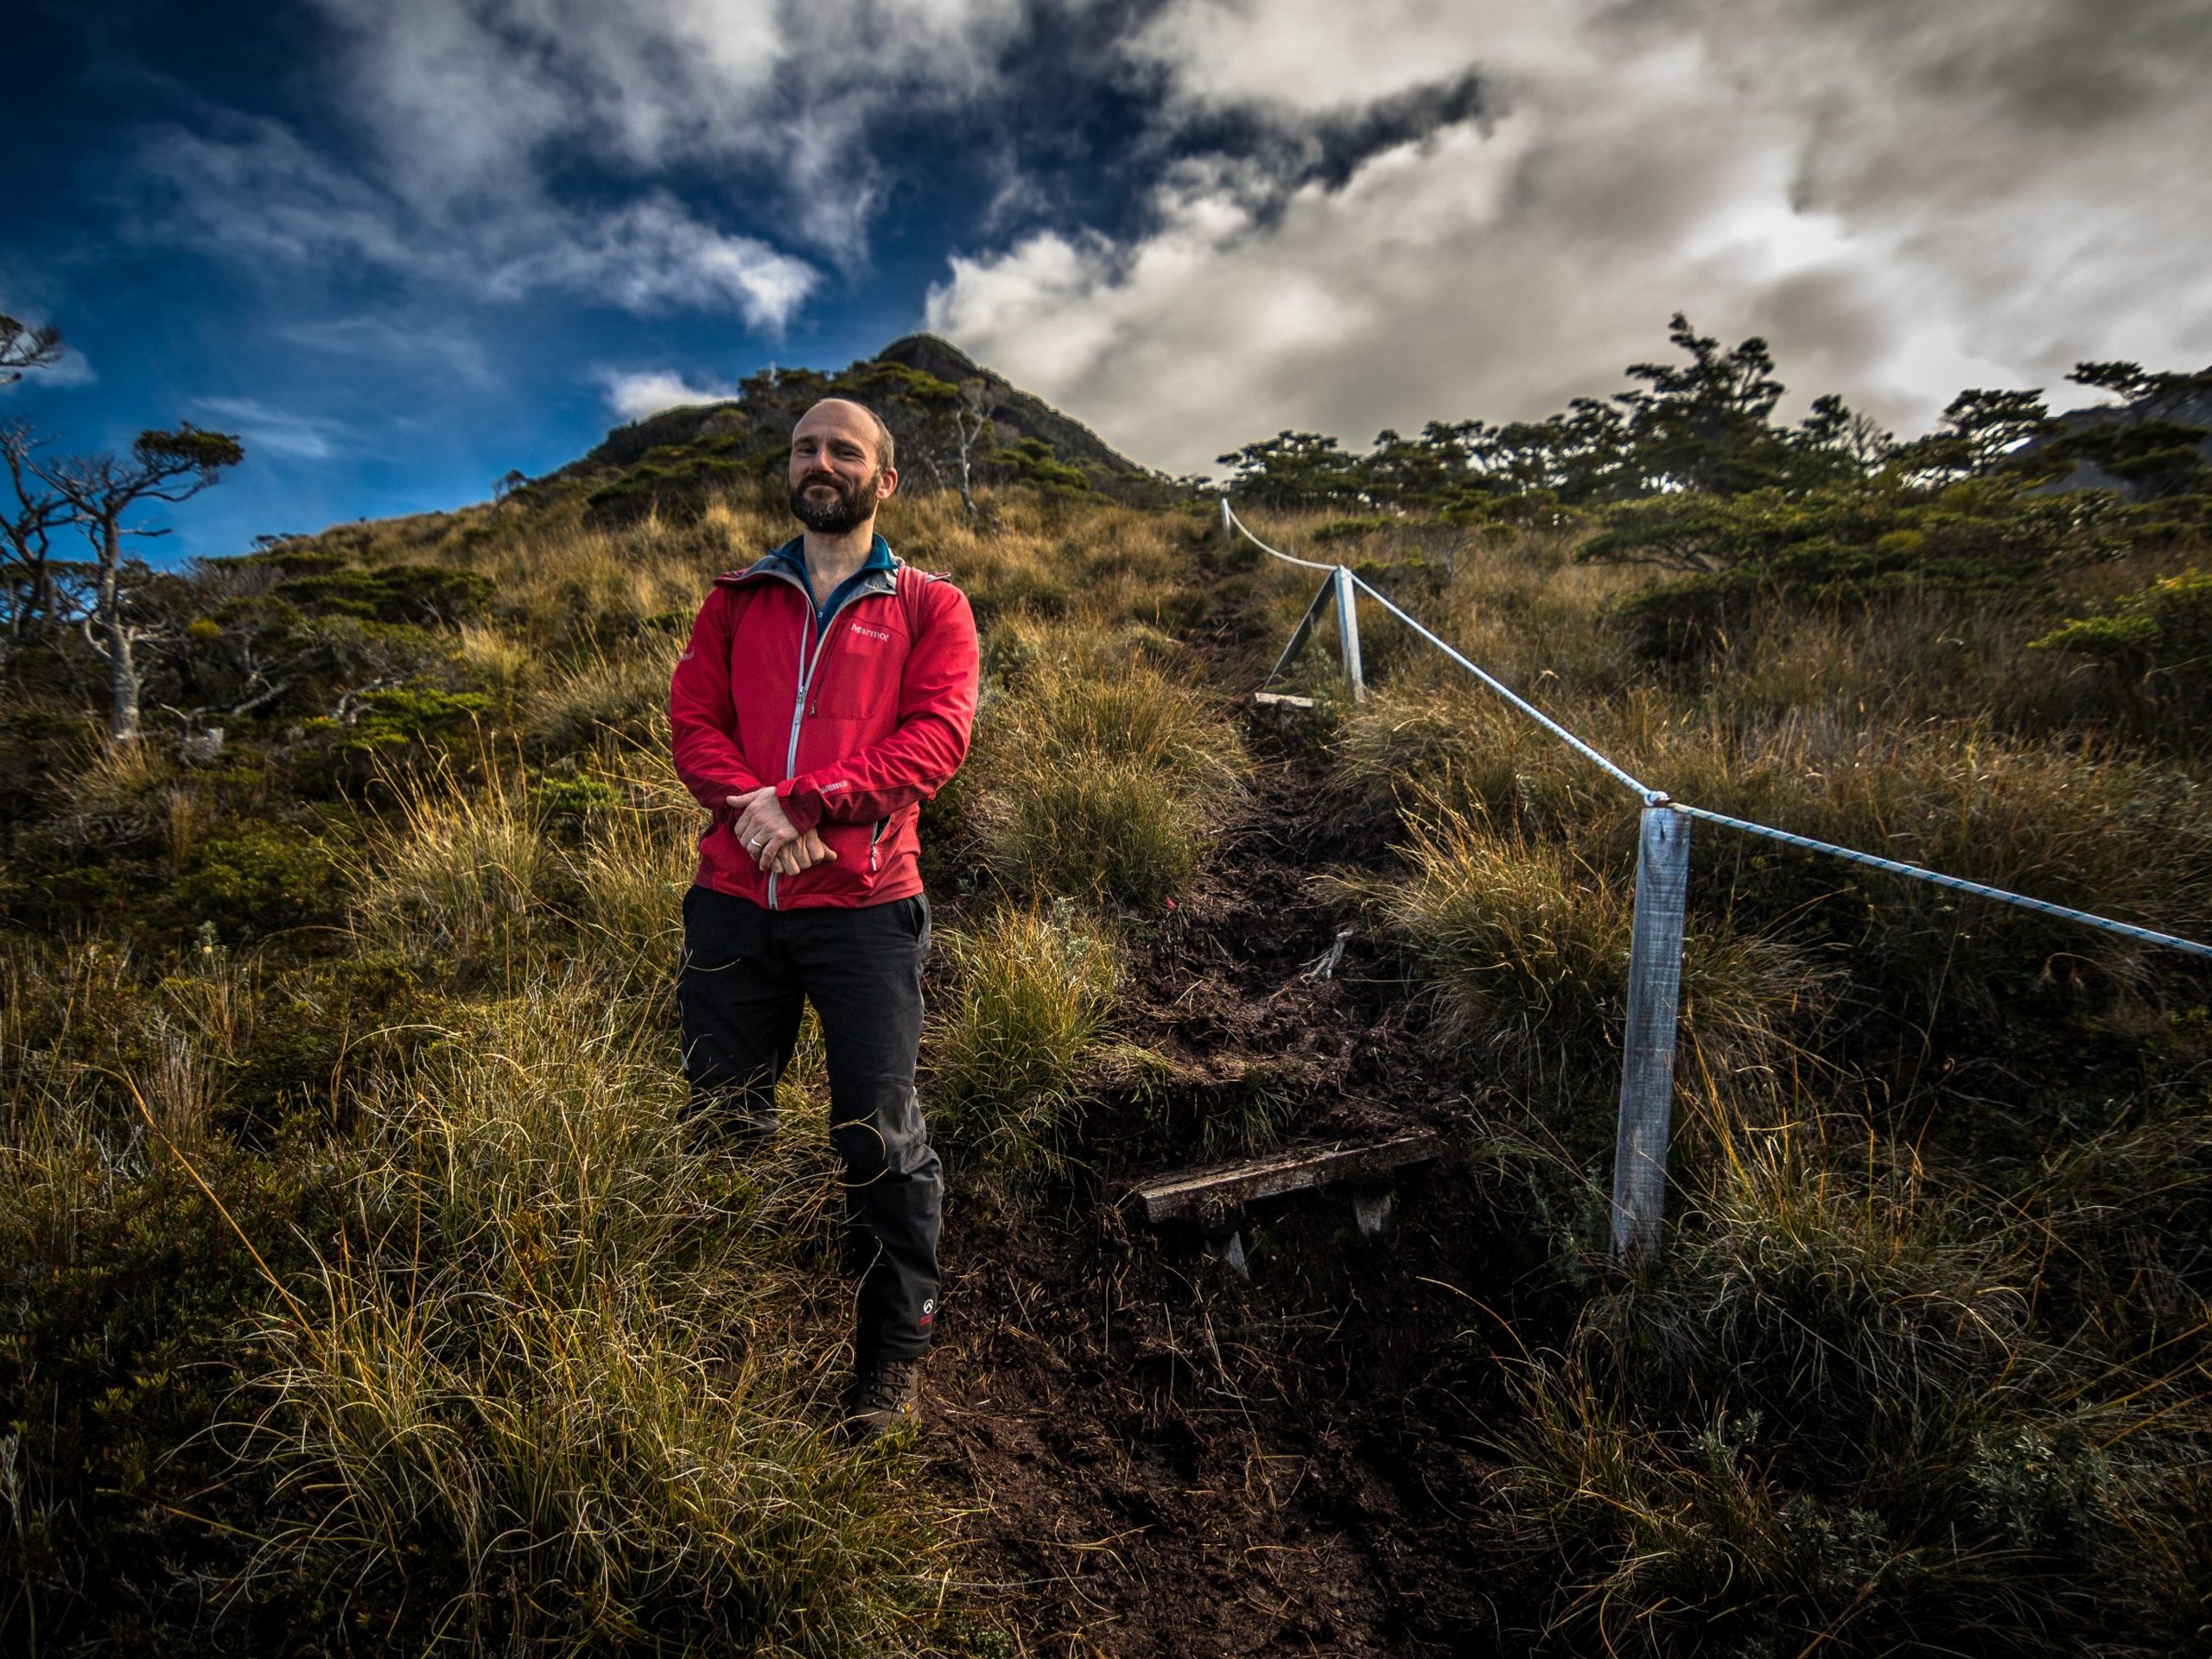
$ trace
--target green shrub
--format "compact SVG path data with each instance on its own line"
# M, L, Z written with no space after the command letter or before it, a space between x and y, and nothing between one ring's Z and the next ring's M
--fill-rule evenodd
M619 805L622 800L619 791L602 779L588 777L546 777L537 788L539 810L549 818L584 818Z
M1967 483L1933 493L1902 489L1818 491L1796 498L1770 489L1732 498L1663 494L1611 508L1604 527L1576 555L1588 562L1648 564L1685 575L1630 598L1623 607L1645 651L1665 657L1696 657L1714 649L1762 599L1857 608L1909 593L1985 594L2041 603L2063 562L2113 556L2129 545L2117 505L2101 496L2033 497L1986 483Z
M1320 524L1311 531L1309 539L1316 547L1325 547L1338 542L1361 540L1392 529L1402 521L1395 518L1376 516L1332 519Z
M950 1145L993 1170L1018 1177L1057 1168L1072 1145L1079 1070L1110 1007L1119 974L1118 953L1103 932L1080 925L1071 906L1046 909L1001 909L971 933L947 932L944 945L959 976L952 1010L933 1022L929 1037L931 1109Z
M336 864L321 840L296 830L266 828L209 841L200 850L197 868L171 887L172 905L190 921L214 923L231 939L336 920L342 906L343 884Z
M443 566L400 563L369 569L351 569L298 576L278 583L275 594L314 615L346 615L367 621L422 626L449 625L479 613L493 593L493 581L479 574Z
M373 690L365 694L346 718L318 718L305 723L308 731L334 735L339 750L362 754L376 754L418 744L429 745L476 728L478 721L491 707L491 699L480 692L452 693L433 687L403 687Z
M2101 613L2069 620L2030 643L2030 649L2073 652L2103 659L2131 679L2142 682L2154 677L2191 690L2202 689L2212 667L2212 572L2194 569L2161 579L2122 598Z

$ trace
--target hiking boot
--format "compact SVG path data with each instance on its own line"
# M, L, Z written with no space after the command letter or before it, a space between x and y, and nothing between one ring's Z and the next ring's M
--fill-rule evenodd
M920 1364L919 1358L881 1358L861 1367L845 1399L846 1414L840 1427L844 1437L854 1441L870 1441L901 1426L919 1423L918 1391Z

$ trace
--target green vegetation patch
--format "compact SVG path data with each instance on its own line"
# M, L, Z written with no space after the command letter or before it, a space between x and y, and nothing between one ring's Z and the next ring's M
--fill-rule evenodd
M346 569L296 576L278 583L274 592L311 614L350 616L366 621L424 626L448 625L480 613L493 592L493 582L480 574L435 565L398 563L366 569Z

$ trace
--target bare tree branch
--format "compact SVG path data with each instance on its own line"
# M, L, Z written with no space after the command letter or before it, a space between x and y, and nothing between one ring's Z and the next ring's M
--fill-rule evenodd
M60 330L50 325L28 325L13 317L0 314L0 385L11 385L21 379L24 371L50 366L60 361L66 350Z
M153 635L129 622L124 611L123 543L126 537L148 537L167 531L126 526L123 518L143 501L181 502L211 486L243 459L243 449L235 435L198 429L187 423L174 430L147 430L138 435L127 461L108 453L72 458L56 465L29 461L32 474L68 504L72 518L91 542L97 561L97 604L86 624L86 637L109 665L111 685L110 737L119 743L137 737L139 722L140 677L134 647ZM94 641L91 630L95 620L105 639Z

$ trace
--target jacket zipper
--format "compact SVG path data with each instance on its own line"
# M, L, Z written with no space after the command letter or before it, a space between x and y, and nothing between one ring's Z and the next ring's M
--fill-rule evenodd
M818 625L810 601L809 614L803 626L800 645L797 692L788 739L786 760L781 782L795 775L796 760L810 695L838 618L833 615L829 631L819 631L810 660L807 653L808 637L817 633ZM767 888L768 909L778 909L779 874L770 873Z
M811 690L832 632L842 613L861 594L854 594L832 618L830 629L821 631L810 662L806 647L809 636L820 628L810 589L786 574L779 570L773 574L798 589L807 599L807 613L800 639L798 686L788 741L783 782L794 775L803 721ZM766 887L767 908L779 909L779 874L770 873ZM871 841L871 872L875 868L875 845ZM887 819L878 823L876 835L879 839Z
M875 821L869 846L869 869L871 875L878 873L878 847L888 824L888 817L883 817Z

